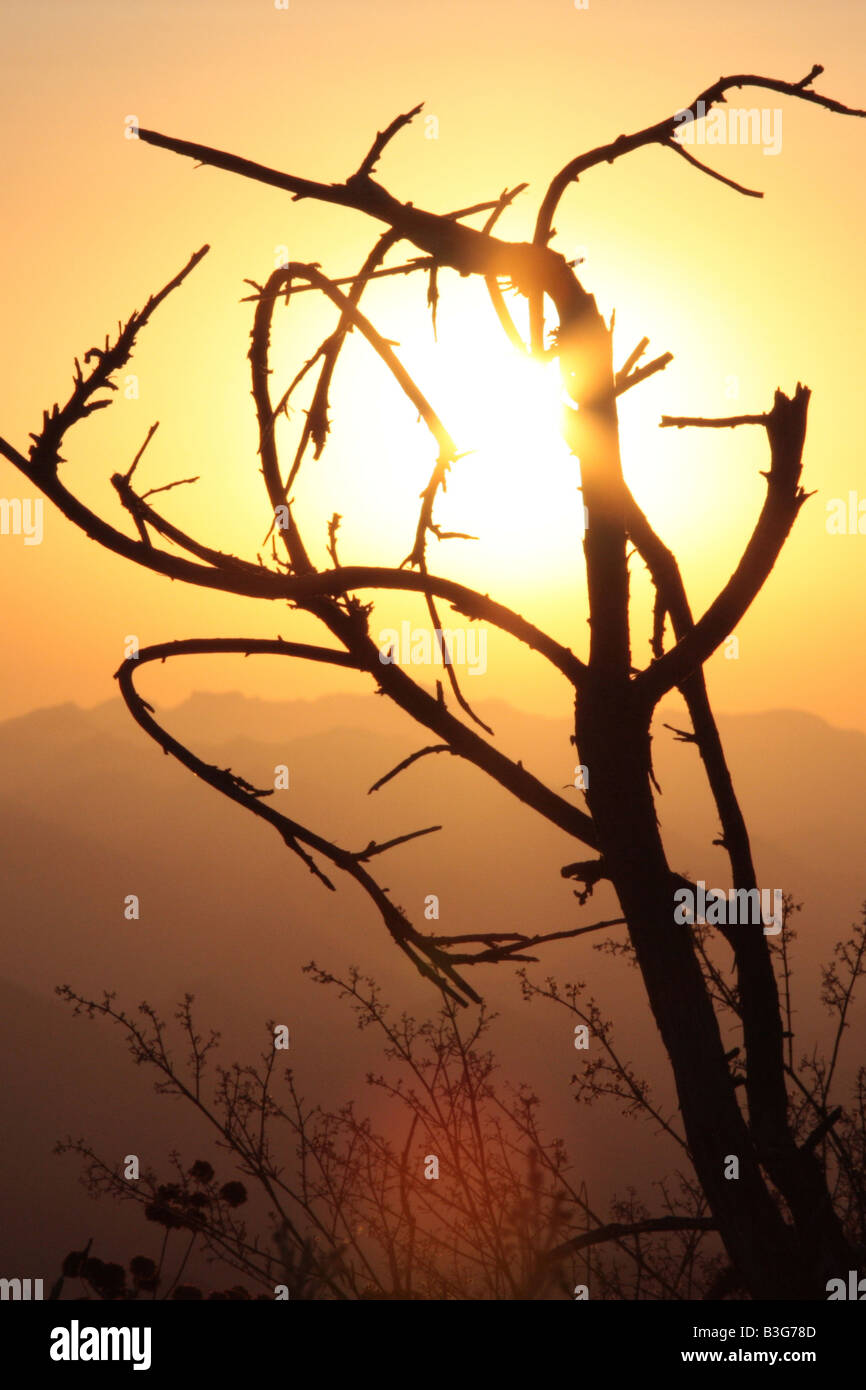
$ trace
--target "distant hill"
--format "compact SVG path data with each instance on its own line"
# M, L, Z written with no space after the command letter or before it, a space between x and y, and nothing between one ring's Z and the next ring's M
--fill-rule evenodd
M175 1104L156 1100L105 1024L73 1019L52 993L64 981L97 995L111 987L127 1007L147 997L166 1015L187 989L197 995L202 1023L223 1030L225 1060L257 1054L267 1017L291 1023L294 1065L309 1096L328 1104L353 1096L365 1107L364 1074L379 1058L374 1038L358 1031L346 1006L299 974L310 957L338 973L352 963L376 977L396 1011L431 1012L437 999L404 961L353 884L326 892L274 834L164 756L132 722L119 700L88 710L62 704L0 724L0 808L4 936L0 986L4 1056L16 1061L3 1089L2 1191L22 1195L0 1230L0 1273L53 1277L52 1261L99 1229L128 1257L128 1229L111 1209L88 1204L68 1161L50 1157L52 1141L71 1129L125 1154L143 1146L157 1158L189 1132L189 1117ZM576 855L574 843L508 798L472 768L449 757L426 759L371 797L369 784L430 737L381 699L340 695L313 701L266 702L235 694L198 694L160 716L183 741L259 784L271 783L275 763L288 765L292 784L276 801L298 819L353 847L434 823L444 830L377 861L382 880L421 927L424 895L440 895L442 931L559 930L618 914L608 889L580 908L558 869ZM866 898L866 734L837 730L818 718L791 710L719 719L734 777L752 833L761 882L802 898L795 984L804 1048L821 1024L816 971ZM567 1018L522 1005L512 969L479 969L471 977L500 1014L493 1040L506 1077L532 1082L546 1102L549 1128L562 1134L596 1201L617 1185L646 1181L655 1163L652 1133L610 1113L576 1111L568 1089L575 1058ZM683 723L673 709L662 712L653 746L663 825L673 864L714 886L726 884L724 856L711 842L719 830L694 748L678 743L662 723ZM624 961L594 951L593 936L547 949L535 972L585 980L615 1022L620 1045L671 1098L658 1040L635 973ZM559 790L572 782L575 759L568 722L539 719L500 702L479 706L502 746ZM141 921L125 921L122 902L132 892L141 898Z

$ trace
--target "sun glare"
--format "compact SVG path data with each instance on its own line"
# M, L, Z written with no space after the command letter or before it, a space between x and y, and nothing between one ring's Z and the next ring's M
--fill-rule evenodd
M489 305L464 306L451 314L444 298L435 340L426 322L419 327L417 302L395 299L381 317L398 356L447 429L460 455L449 471L446 490L437 497L433 517L442 531L471 536L477 541L429 542L430 569L518 602L528 590L554 595L583 582L585 517L580 466L562 437L563 391L557 359L538 363L509 342ZM308 469L297 495L322 517L332 514L334 497L340 498L345 553L357 555L363 545L365 563L382 554L406 556L417 520L418 494L427 485L436 455L435 441L366 346L357 341L340 389L346 391L335 417L349 422L339 444L340 474ZM640 388L640 402L627 398L620 411L620 440L624 475L650 518L669 531L704 486L699 470L682 468L671 432L658 430L658 418L665 401L653 380ZM377 440L374 461L378 486L370 491L369 471L357 467L359 440ZM622 341L634 341L627 328ZM619 343L619 361L627 354Z
M561 541L570 547L583 536L579 465L561 437L562 390L557 362L538 363L519 353L497 330L497 336L451 335L413 357L413 369L422 388L441 415L461 454L449 476L447 492L437 506L437 516L444 529L468 532L504 555L521 554L535 572ZM580 520L580 529L575 536L575 521Z

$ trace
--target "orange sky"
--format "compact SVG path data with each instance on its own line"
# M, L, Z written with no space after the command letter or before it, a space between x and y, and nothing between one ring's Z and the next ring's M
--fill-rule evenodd
M748 70L795 81L821 61L820 91L866 107L866 9L860 4L779 0L686 8L667 0L592 0L584 11L565 1L365 5L291 0L288 12L262 0L5 4L2 49L4 234L0 433L23 450L45 407L68 392L72 363L208 241L213 251L145 331L132 366L140 390L69 435L63 476L91 505L122 525L109 475L130 461L154 419L162 424L141 468L148 487L197 473L202 481L162 498L166 514L206 543L253 557L268 527L246 360L251 306L239 304L244 276L265 280L281 247L337 276L356 270L380 229L356 213L300 202L124 138L124 118L322 180L340 180L356 167L376 130L421 99L438 122L437 139L422 118L397 138L380 164L380 177L397 195L440 211L496 196L508 184L531 183L501 224L502 235L527 238L546 182L574 153L672 113L722 73ZM717 655L707 669L718 709L806 708L840 725L863 728L865 536L827 534L827 502L865 492L860 349L866 305L861 249L866 212L866 123L746 90L741 105L782 107L782 151L768 157L757 147L694 149L719 170L766 191L763 201L743 198L656 149L594 171L567 194L557 219L558 248L585 257L584 279L606 314L616 307L618 360L645 334L675 363L622 400L624 465L639 501L680 557L695 611L703 609L734 567L762 498L763 432L659 432L660 413L719 415L768 409L776 386L813 388L803 483L819 492L807 505L764 593L738 630L739 659ZM447 542L431 551L431 567L494 594L584 654L587 634L576 472L558 444L544 384L504 346L481 285L441 274L438 348L433 344L422 276L375 286L364 307L416 374L466 456L438 513L445 527L481 533L479 543ZM312 620L263 605L182 588L105 553L48 509L42 545L0 535L2 670L0 718L70 699L87 706L109 697L127 634L146 642L202 635L314 636ZM399 563L410 548L418 497L434 457L429 439L360 340L350 342L336 372L331 443L298 484L299 519L323 564L326 519L342 512L344 561ZM347 674L230 659L181 662L147 678L146 693L168 703L199 687L285 698L353 687ZM471 697L501 696L542 713L569 696L560 679L493 633L485 674L466 681ZM290 376L334 324L310 294L279 319L273 366ZM423 621L418 599L391 597L372 627ZM0 498L34 495L12 467L0 460ZM635 659L648 658L645 603L636 608Z

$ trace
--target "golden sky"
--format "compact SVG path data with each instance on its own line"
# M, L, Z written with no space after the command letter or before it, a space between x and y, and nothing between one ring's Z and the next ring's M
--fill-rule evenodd
M531 184L499 225L503 236L528 239L546 182L575 153L671 114L724 72L752 71L794 82L822 62L818 91L866 107L866 6L841 0L735 0L700 6L638 0L425 3L244 0L6 2L2 19L4 253L0 433L23 450L45 407L68 393L72 363L209 241L213 251L144 331L133 363L139 398L122 398L68 436L63 477L89 504L123 525L109 474L128 465L154 420L162 422L138 474L149 487L198 473L202 481L162 498L165 513L203 542L253 558L271 521L259 471L247 359L250 306L241 303L244 276L263 281L285 253L339 276L357 270L381 228L358 214L301 201L125 138L125 118L323 181L344 179L388 120L423 99L426 113L389 146L378 175L395 194L440 212L490 198L520 181ZM827 533L827 504L866 492L860 349L866 312L862 230L866 221L866 123L747 89L738 104L782 109L781 150L710 144L694 152L731 177L765 191L764 200L744 198L656 148L597 169L568 191L556 220L559 249L584 259L584 280L607 316L615 308L618 361L646 334L652 355L671 350L675 362L622 400L624 468L640 503L680 558L694 610L700 613L732 571L763 500L764 431L660 432L660 413L722 415L768 410L776 386L813 388L803 483L818 494L807 504L764 592L738 630L739 658L716 654L707 671L719 711L801 708L863 730L865 535ZM370 289L363 307L412 370L466 455L437 513L443 527L479 533L480 541L433 544L431 568L495 595L585 655L587 631L576 470L556 436L557 386L505 345L481 284L440 274L439 343L434 343L421 274ZM110 697L126 637L316 635L313 621L284 609L180 587L105 553L47 508L41 546L0 535L2 671L0 718L71 699L86 706ZM344 562L399 563L410 549L418 500L434 458L433 444L362 341L350 340L336 372L330 445L295 488L299 523L322 564L328 517L340 511ZM344 673L227 658L181 662L147 677L146 693L169 704L193 689L236 689L277 699L367 687ZM466 679L467 694L549 713L569 698L560 678L492 633L485 675ZM333 326L335 315L308 295L278 313L273 366L284 384ZM424 618L418 598L391 596L372 629ZM649 659L646 595L635 563L635 660ZM0 498L34 495L11 466L0 460Z

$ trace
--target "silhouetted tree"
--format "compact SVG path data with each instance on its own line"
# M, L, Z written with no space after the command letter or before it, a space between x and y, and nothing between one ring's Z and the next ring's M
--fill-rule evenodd
M490 1020L483 1007L466 1029L454 1002L446 997L438 1017L421 1024L406 1015L392 1020L374 984L353 969L343 981L312 965L307 968L319 984L336 986L352 1005L360 1028L374 1027L382 1036L388 1069L367 1079L387 1100L384 1135L350 1103L330 1113L304 1100L293 1068L281 1074L272 1045L255 1065L212 1066L219 1036L198 1034L189 995L176 1010L174 1032L147 1003L129 1015L110 996L90 1001L68 988L59 991L78 1013L107 1018L122 1030L134 1061L158 1072L157 1092L183 1098L196 1112L242 1180L227 1182L206 1159L187 1166L175 1152L168 1181L147 1170L134 1183L83 1140L68 1140L57 1147L84 1160L84 1182L93 1194L134 1203L164 1235L159 1250L130 1260L128 1280L121 1265L74 1253L64 1261L64 1279L78 1277L88 1292L102 1298L191 1297L181 1280L196 1245L213 1261L233 1268L267 1297L282 1289L290 1299L405 1299L496 1300L592 1297L698 1297L719 1272L720 1258L714 1224L695 1179L679 1173L658 1187L664 1216L651 1219L634 1191L615 1201L608 1219L592 1208L583 1184L575 1184L562 1142L543 1137L537 1096L525 1086L500 1088L492 1054L483 1047ZM657 1119L643 1082L640 1105ZM255 1192L262 1199L253 1217L248 1199ZM586 1084L600 1097L605 1088L589 1077ZM179 1042L187 1057L176 1061Z
M206 246L102 348L86 352L67 402L46 412L27 456L0 440L0 451L69 518L103 546L169 578L231 593L291 603L317 617L339 645L330 648L277 640L225 639L172 642L145 648L117 671L122 695L137 723L166 751L223 794L274 826L285 843L331 889L324 863L347 873L371 898L399 949L452 1000L480 1002L464 968L484 962L516 960L545 939L482 933L472 939L425 935L389 897L367 868L371 858L425 830L352 852L271 807L267 791L205 762L161 727L135 687L137 673L151 662L197 653L266 653L354 668L438 739L393 770L391 777L420 757L445 750L474 764L534 811L594 852L593 858L566 866L584 898L604 879L616 890L649 1001L673 1070L688 1153L738 1280L754 1298L821 1298L827 1279L846 1271L856 1260L811 1140L798 1144L787 1086L783 1021L770 946L759 928L718 926L733 954L743 1047L741 1071L734 1075L699 959L694 924L674 920L674 893L691 885L669 866L656 815L649 734L653 712L664 695L679 689L693 722L685 736L699 751L717 807L734 889L754 894L757 881L748 837L707 696L702 666L738 624L768 577L807 496L800 484L809 391L799 384L791 398L779 390L767 413L718 419L664 417L668 427L758 427L766 432L770 458L765 503L735 571L705 612L694 620L675 558L637 505L622 476L616 399L668 364L670 353L641 366L646 338L616 371L610 330L570 262L551 248L555 215L564 191L584 173L655 144L745 195L755 194L698 161L679 141L683 112L578 156L556 175L541 202L532 242L511 242L494 235L494 226L517 192L442 215L394 198L373 175L387 144L421 109L415 108L379 133L357 171L342 183L327 184L276 171L231 154L141 129L140 140L290 193L361 212L386 228L355 277L337 282L312 264L289 263L252 288L255 305L250 356L260 455L272 526L271 561L239 559L185 533L153 507L153 492L136 492L134 476L144 448L112 482L138 533L132 537L93 512L61 481L61 451L69 427L105 406L141 328L206 253ZM428 299L435 308L440 270L483 277L504 330L517 349L558 360L565 394L563 433L579 464L588 525L584 542L591 637L586 661L489 596L429 572L426 540L444 535L434 518L435 500L458 453L450 434L391 346L358 307L362 294L377 275L428 273ZM348 331L361 333L405 392L436 441L439 455L423 497L412 547L402 566L352 566L337 559L338 514L329 525L330 569L314 567L288 497L307 452L321 453L328 434L329 387ZM395 662L384 663L370 632L370 607L357 593L388 589L423 594L436 632L441 601L522 641L563 675L576 701L575 743L590 776L584 812L495 748L459 688L447 651L441 653L459 718L439 685L432 694ZM273 311L307 288L322 293L338 309L338 324L275 403L271 393L269 346ZM738 88L750 86L848 115L865 115L813 90L817 65L797 83L743 74L718 79L687 108L691 120L703 119ZM632 657L627 544L644 558L655 588L651 663L638 670ZM279 462L275 425L298 381L317 366L320 372L297 450L288 471ZM530 344L525 346L503 296L508 287L529 301ZM400 241L423 253L397 268L382 263ZM724 1176L731 1156L740 1164L736 1182ZM817 1134L831 1123L823 1112L816 1117ZM481 230L466 220L487 213Z
M121 1266L80 1251L67 1256L55 1297L74 1279L87 1294L106 1299L202 1297L200 1286L181 1282L196 1246L214 1264L237 1271L263 1298L508 1300L585 1297L628 1300L742 1297L742 1285L720 1251L715 1222L688 1165L688 1148L676 1116L663 1114L646 1081L620 1053L611 1024L582 985L535 984L521 971L524 996L563 1008L593 1033L594 1053L573 1080L577 1104L615 1103L625 1114L646 1120L674 1156L671 1176L655 1185L653 1217L645 1203L649 1194L630 1188L602 1216L573 1174L563 1143L545 1138L538 1097L525 1086L501 1088L493 1055L483 1047L490 1020L483 1007L467 1030L455 1002L445 997L438 1018L420 1024L405 1014L393 1020L373 983L352 969L344 981L313 965L306 968L319 985L336 987L354 1008L359 1028L373 1027L382 1037L388 1071L368 1074L368 1084L385 1096L384 1135L351 1102L330 1113L303 1098L293 1068L280 1072L272 1043L255 1065L215 1066L219 1035L198 1033L188 995L175 1011L175 1031L146 1003L129 1015L107 994L98 1002L65 987L57 991L81 1015L106 1018L121 1030L135 1063L157 1072L156 1091L185 1100L239 1177L228 1180L205 1158L187 1165L175 1151L167 1181L148 1169L132 1183L121 1164L106 1161L82 1138L56 1146L84 1160L84 1183L93 1194L135 1204L163 1234L160 1247ZM797 1138L816 1152L844 1228L859 1246L866 1236L866 1067L859 1067L848 1112L832 1106L830 1093L858 982L866 970L866 904L862 920L823 971L822 998L834 1022L827 1055L816 1045L795 1064L789 929L778 947L786 1002L787 1074L796 1088L791 1124ZM737 994L713 960L706 928L698 928L698 946L705 978L725 1024L739 1016ZM209 1298L251 1297L245 1284L213 1289Z

